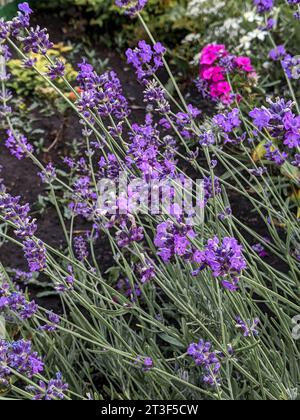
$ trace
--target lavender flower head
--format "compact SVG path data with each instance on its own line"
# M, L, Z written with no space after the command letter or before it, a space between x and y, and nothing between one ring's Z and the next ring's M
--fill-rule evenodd
M123 9L126 15L128 15L132 17L136 15L139 12L143 10L143 9L146 5L148 1L149 0L116 0L115 2L117 6Z
M193 343L188 347L187 354L193 358L197 366L201 366L204 371L203 382L210 386L216 387L220 385L221 380L220 376L221 364L216 352L212 352L212 343L201 340L197 343Z
M0 193L0 212L4 217L7 220L13 223L16 227L15 231L15 235L21 239L32 237L36 231L37 227L35 223L35 219L31 219L29 215L30 208L28 204L22 205L20 203L20 197L14 197L9 194L5 193Z
M31 272L43 271L46 267L46 250L44 245L42 241L35 241L31 239L30 239L24 242L24 250L25 256L28 262L29 268Z
M22 160L26 157L28 153L32 153L33 151L33 147L28 141L26 137L22 135L17 136L10 130L8 130L7 133L8 137L5 143L6 148L10 151L11 155L16 157L18 160Z
M18 7L19 11L25 14L26 15L31 15L33 12L28 3L26 2L19 4Z
M60 323L60 317L52 311L48 311L50 312L47 312L47 315L49 323L46 324L40 327L41 330L48 332L54 332L57 328Z
M127 61L128 64L132 64L136 71L138 79L142 81L152 76L156 73L159 68L163 67L163 57L166 52L166 48L162 44L158 42L152 47L143 40L138 43L138 47L134 49L129 49L126 51Z
M32 347L30 341L21 340L11 343L5 340L0 340L0 383L4 385L8 386L13 375L13 371L16 371L21 374L31 379L33 376L38 374L44 370L44 365L41 359L36 352L32 352Z
M83 236L79 236L74 238L74 245L75 253L79 261L83 261L88 258L89 254L86 241Z
M33 400L47 400L45 401L54 400L64 400L66 396L65 395L69 388L69 385L62 380L62 376L60 372L58 372L55 379L51 379L47 384L43 381L39 381L39 389L35 387L30 385L31 386L26 387L26 391L33 393Z
M208 241L207 245L203 251L196 251L194 254L194 261L201 265L196 274L205 268L210 268L214 277L222 277L222 284L224 288L230 291L236 291L238 287L239 278L242 273L247 267L247 263L243 255L243 248L239 244L235 238L225 237L222 242L216 237Z
M274 0L254 0L254 4L257 8L258 13L264 14L265 13L269 12L273 9L274 5Z
M52 183L56 177L56 170L52 163L50 162L46 167L44 172L41 172L38 174L41 179L43 183L48 184L48 183Z
M18 318L22 320L26 320L32 318L37 311L38 307L33 300L29 303L23 292L17 289L12 291L8 283L3 283L0 287L0 314L5 315L6 319L10 319L12 314Z
M260 321L257 317L254 321L247 320L247 322L243 321L240 317L237 317L236 321L237 321L236 327L242 330L244 337L250 337L251 335L256 336L260 335L259 334L257 327L259 325Z

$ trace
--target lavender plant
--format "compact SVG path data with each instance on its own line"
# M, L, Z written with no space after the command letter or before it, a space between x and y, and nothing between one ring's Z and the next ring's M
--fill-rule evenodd
M36 166L38 175L47 186L65 239L64 250L56 249L37 235L38 222L31 217L30 206L0 185L0 219L7 228L0 231L2 239L22 248L28 264L27 282L38 271L48 278L61 304L61 312L56 314L30 300L27 291L19 289L5 267L1 265L0 313L6 321L8 335L0 341L0 384L2 397L40 400L75 399L135 399L288 400L299 387L299 342L294 340L291 328L292 319L300 313L299 296L299 222L294 207L287 204L274 179L270 162L274 162L288 173L295 191L299 191L299 120L293 87L289 77L291 102L284 97L254 110L235 96L224 111L203 122L200 110L186 100L168 64L166 48L154 39L141 15L147 1L118 1L117 5L139 20L149 38L126 52L128 64L133 66L144 93L146 113L144 123L136 122L117 75L112 71L99 75L85 59L78 65L77 90L65 77L63 64L53 61L47 52L52 46L47 30L30 26L31 9L27 3L20 4L18 15L11 21L0 21L2 103L0 113L8 131L3 144L17 160L30 159ZM29 139L15 129L11 115L11 94L7 89L6 61L10 58L9 50L19 55L72 109L79 118L86 147L81 156L64 158L70 173L66 180L53 165L44 166L37 157ZM157 188L158 196L167 195L171 201L168 210L134 213L135 203L148 202L148 190L132 186L137 179ZM235 194L264 227L266 235L262 236L233 211L230 201ZM108 276L97 253L96 243L100 236L109 243L114 260L116 276ZM100 206L102 181L118 182L124 172L129 182L116 199L112 192L106 207ZM175 200L179 187L194 199L196 205L182 209ZM49 64L47 72L41 72L28 57L32 51L45 57ZM72 221L66 220L57 193L58 186L63 188ZM75 235L75 224L84 218L89 227L85 235ZM263 141L267 163L255 158L258 141ZM238 158L226 148L227 144L243 149L247 161ZM273 2L256 1L259 14L271 11ZM196 181L184 171L188 164L202 181L199 195ZM173 89L167 89L161 80L161 70L169 76ZM62 82L76 96L74 103L59 86ZM168 192L161 191L161 185L168 188Z

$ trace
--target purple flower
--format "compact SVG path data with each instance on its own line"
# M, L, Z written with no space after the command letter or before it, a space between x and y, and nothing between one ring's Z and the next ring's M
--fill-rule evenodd
M210 145L215 144L216 140L215 136L213 132L205 132L199 136L199 144L204 147L206 147Z
M9 36L10 30L9 24L7 22L6 23L2 17L0 20L0 40L4 40Z
M203 181L204 195L204 205L206 205L210 199L214 198L222 192L219 179L216 176L214 179L214 183L212 182L212 178L210 177L204 177Z
M38 174L40 177L42 181L42 182L46 184L51 183L55 180L56 176L56 170L52 163L50 162L46 167L44 172L42 172Z
M143 241L144 237L143 228L132 225L129 229L125 226L123 226L121 231L117 232L116 237L117 243L120 248L124 248L129 246L131 243L135 242L139 242Z
M39 389L31 385L26 387L26 391L34 393L33 400L64 400L66 396L65 395L69 388L69 385L62 380L62 376L60 372L56 374L56 378L50 380L47 385L44 381L39 381Z
M232 110L232 111L225 114L220 114L216 115L213 119L213 122L222 130L226 133L230 133L241 125L241 121L239 117L239 110L236 108Z
M57 59L55 63L56 64L50 65L48 67L48 73L47 73L51 80L55 80L56 78L63 77L65 73L65 65L61 60Z
M268 99L269 108L264 107L260 108L255 108L250 114L254 121L254 124L261 130L264 128L268 130L273 138L277 138L281 137L284 138L284 145L288 146L290 149L299 147L300 143L300 117L295 115L293 112L293 101L286 102L282 99L278 99L275 103ZM276 148L275 152L272 147L272 141L266 145L267 152L270 156L270 160L278 161L280 153ZM281 161L286 159L287 157L286 153L282 153L284 159L280 159Z
M40 327L41 330L48 332L52 332L56 331L57 327L60 323L60 317L52 311L47 312L48 321L50 322L46 324L45 325Z
M163 114L167 114L171 111L170 104L166 98L166 94L164 89L160 87L156 81L151 81L147 83L146 89L144 92L144 102L145 102L153 106L155 111L159 112Z
M262 258L268 257L269 255L265 249L265 248L262 244L258 243L252 246L253 251L254 251Z
M8 130L7 133L8 137L5 143L5 145L8 149L10 151L11 155L16 157L19 161L27 157L27 154L33 152L33 148L31 144L29 144L27 139L26 137L22 135L16 136L14 134L11 130Z
M132 285L128 278L124 278L126 279L120 279L117 284L115 288L119 291L123 291L126 297L130 297L131 301L135 302L142 294L141 288L139 284L134 284Z
M38 307L34 301L28 302L23 292L18 289L12 291L8 283L3 283L0 287L0 313L5 315L8 311L8 315L13 314L18 318L22 320L26 320L32 318L37 311Z
M281 166L285 163L288 157L288 154L285 152L280 152L280 150L276 147L274 146L272 142L269 142L264 146L266 150L266 158L271 161L273 161L276 165Z
M254 4L257 8L258 12L263 14L269 12L273 9L274 5L274 0L253 0L254 2Z
M28 36L23 39L24 51L26 53L28 53L33 52L37 54L40 53L44 55L48 52L47 51L53 47L53 43L49 41L49 34L48 34L46 29L42 29L38 26L34 29L35 28L30 28Z
M282 66L285 71L288 78L291 79L299 80L300 76L300 60L299 56L291 56L290 54L286 54L282 61L281 62Z
M135 364L142 364L144 372L150 371L154 366L154 363L152 358L150 357L146 357L138 356L135 361Z
M176 171L175 158L175 148L170 148L170 142L167 141L166 146L166 150L163 150L163 143L160 139L160 132L152 125L152 121L146 121L145 125L132 124L133 132L129 134L131 142L127 153L126 162L127 166L130 168L135 165L141 172L144 179L148 182L153 179L162 179L174 177Z
M30 239L24 242L24 250L25 256L28 262L29 268L31 272L43 271L46 267L46 250L44 245L42 241L39 240L35 242L34 240Z
M126 51L127 61L128 64L132 64L136 71L137 76L139 80L144 80L152 76L156 73L159 68L163 66L163 62L162 58L166 52L165 46L164 48L161 43L157 43L152 47L144 41L140 41L138 44L138 47L133 50L129 49Z
M187 350L187 354L193 358L197 366L202 366L204 375L202 378L207 385L215 387L220 385L221 380L220 376L221 364L216 352L212 352L212 344L201 339L198 343L194 343L190 344Z
M152 369L154 365L153 359L151 357L147 357L144 359L144 363L145 371L148 371Z
M137 267L138 272L140 277L140 280L143 285L147 283L155 277L155 269L151 261L147 260L144 264L139 264Z
M280 45L270 51L269 56L273 61L280 61L284 59L287 53L285 47L282 45Z
M261 321L257 318L253 321L247 320L247 322L243 321L240 317L237 317L236 322L237 320L237 324L236 326L237 328L242 330L244 337L256 336L260 335L257 329L257 327Z
M166 222L164 222L158 225L156 235L154 242L155 246L159 249L158 254L162 259L165 263L169 263L172 258L176 255L187 259L191 258L192 254L192 248L191 239L195 238L196 234L191 227L182 223L175 224L173 221L169 220Z
M291 163L295 166L300 167L300 154L295 154L294 158L296 159Z
M22 239L32 237L36 231L37 227L35 223L35 219L31 219L29 215L30 209L28 204L24 205L20 205L20 197L13 197L9 194L0 192L0 211L5 218L7 220L15 224L16 226L15 232L16 236Z
M255 108L254 110L249 113L250 117L254 120L254 123L259 130L261 130L267 127L268 127L270 121L272 117L272 116L269 111L265 108Z
M242 273L247 267L247 263L243 254L243 248L239 244L235 238L225 237L221 244L217 237L208 241L207 245L203 251L197 250L194 254L194 261L200 265L199 272L205 268L210 268L214 277L222 277L222 283L225 288L231 291L236 291L238 288L238 284L239 278Z
M86 240L81 236L79 236L74 238L74 246L76 257L77 257L79 261L83 261L89 257L89 254Z
M13 371L16 371L30 379L44 370L44 365L41 359L36 352L32 351L31 341L20 340L11 343L5 340L0 340L0 380L4 385L8 385L10 381L10 377L13 376Z
M286 131L286 133L284 143L286 145L290 148L296 148L300 146L300 116L296 116L291 112L287 112L284 117L283 120L284 127Z
M19 11L20 11L26 15L29 15L33 13L33 12L30 7L28 3L26 2L19 4L18 7Z
M139 12L143 10L143 9L146 5L148 1L149 0L115 0L116 5L124 10L125 14L126 14L132 17L134 16Z
M81 91L80 98L77 102L79 110L83 112L87 118L91 119L90 114L90 110L96 108L101 117L109 117L111 114L119 120L123 120L124 118L128 117L130 113L127 100L124 96L121 83L115 72L106 72L100 76L95 72L93 67L84 60L79 66L80 70L77 78Z

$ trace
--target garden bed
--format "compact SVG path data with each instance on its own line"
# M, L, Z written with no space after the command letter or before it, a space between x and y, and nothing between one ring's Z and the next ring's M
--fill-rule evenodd
M111 7L101 0L86 9L74 1L71 9L44 8L34 14L28 3L19 3L17 15L12 21L0 21L1 95L0 210L0 314L6 323L6 334L0 342L0 390L3 398L46 399L250 400L296 400L300 384L298 325L299 314L300 234L300 159L299 59L293 54L293 39L299 38L297 6L258 0L240 6L228 0L228 11L206 0L198 23L199 0L159 3L155 0L130 2L119 0ZM170 10L168 29L174 38L169 40L161 29ZM116 201L114 188L123 182L126 174L126 183ZM148 208L146 213L134 212L141 203ZM225 19L224 26L237 33L225 33L219 24ZM117 17L109 33L109 21L115 12ZM290 36L283 48L284 27ZM159 199L160 208L152 209L154 199ZM134 40L134 32L147 41ZM228 46L220 43L228 34ZM166 44L155 41L158 35Z

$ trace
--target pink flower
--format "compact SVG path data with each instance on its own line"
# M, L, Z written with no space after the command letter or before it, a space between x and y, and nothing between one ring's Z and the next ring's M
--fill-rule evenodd
M201 65L206 65L210 66L219 58L228 55L228 53L226 50L225 45L211 44L210 44L204 48L201 55L200 62Z
M250 72L249 73L254 71L251 61L251 59L247 57L237 57L235 60L236 65L243 71L248 72Z
M209 80L214 82L218 82L226 80L225 79L224 74L224 70L222 67L216 66L218 67L208 67L201 71L201 77L205 80Z
M211 96L215 98L217 97L219 98L223 96L228 96L231 91L231 88L228 82L224 81L222 82L215 83L211 85L210 90Z

